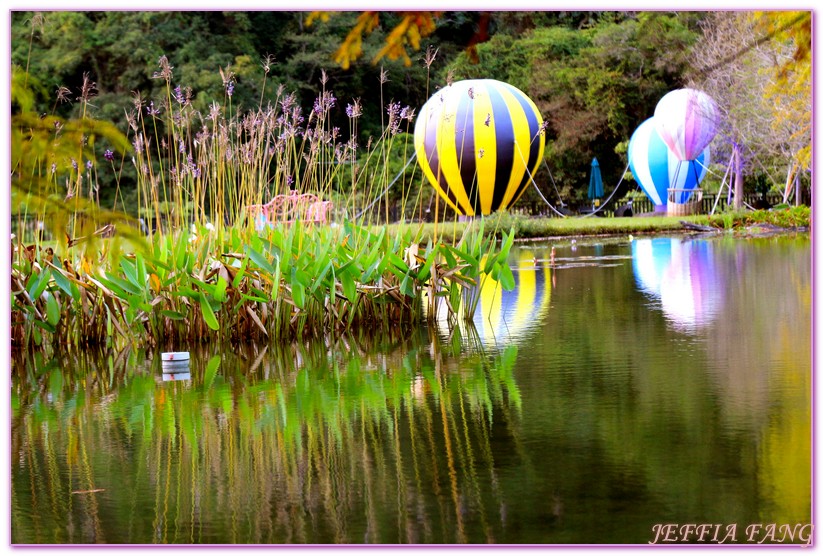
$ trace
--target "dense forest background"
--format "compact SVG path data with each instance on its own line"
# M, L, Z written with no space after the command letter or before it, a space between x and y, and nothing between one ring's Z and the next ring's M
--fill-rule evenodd
M441 12L430 16L431 28L416 27L398 34L405 13L375 13L375 27L354 44L349 39L363 12L341 12L315 17L306 12L65 11L44 13L12 12L11 61L23 77L14 81L12 115L27 109L42 117L89 118L112 123L128 137L130 112L135 107L162 106L168 95L158 62L164 55L173 69L173 85L205 119L215 102L238 114L277 102L290 92L308 110L323 91L332 91L336 101L329 114L346 139L351 125L345 109L357 100L363 111L356 132L361 143L381 134L389 102L419 109L431 94L451 80L489 77L507 82L529 94L547 121L545 158L551 177L542 166L536 181L555 202L580 203L585 199L592 157L599 159L607 192L617 184L626 166L626 148L633 129L652 115L658 100L669 90L687 86L700 87L716 98L725 121L713 145L717 175L708 177L703 188L717 188L733 148L741 148L739 171L747 191L781 190L793 175L807 181L811 155L811 13L805 12ZM112 201L116 182L124 199L129 200L129 165L116 170L98 163L99 202ZM340 49L362 47L362 55L341 64ZM401 168L409 153L405 149L393 156L391 172ZM625 180L619 197L637 189L635 181ZM95 148L101 162L108 147L103 140ZM23 87L32 94L21 104Z

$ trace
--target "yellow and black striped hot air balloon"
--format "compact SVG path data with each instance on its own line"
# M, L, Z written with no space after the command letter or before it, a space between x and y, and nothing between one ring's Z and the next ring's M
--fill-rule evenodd
M534 103L521 91L506 83L490 79L458 81L438 91L423 106L415 124L415 150L424 174L446 203L461 215L489 214L497 210L504 209L516 202L528 186L543 156L544 143L541 131L543 120Z

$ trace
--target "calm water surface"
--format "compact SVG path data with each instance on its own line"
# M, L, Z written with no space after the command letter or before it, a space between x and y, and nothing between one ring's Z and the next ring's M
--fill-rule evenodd
M511 255L519 289L503 293L490 282L482 289L476 327L450 330L446 326L378 341L352 337L287 346L194 350L188 373L164 374L156 354L133 350L120 353L12 360L12 543L648 543L660 523L737 524L736 541L745 541L747 524L807 524L811 518L811 246L808 236L750 239L687 237L566 242L522 247Z

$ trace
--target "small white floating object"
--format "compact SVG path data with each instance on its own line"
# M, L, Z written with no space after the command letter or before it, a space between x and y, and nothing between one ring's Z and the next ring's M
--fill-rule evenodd
M192 375L189 372L177 373L164 372L162 375L162 379L164 382L169 381L175 381L190 380Z
M188 361L190 358L189 352L163 352L161 355L161 359L164 363L169 362L173 362Z

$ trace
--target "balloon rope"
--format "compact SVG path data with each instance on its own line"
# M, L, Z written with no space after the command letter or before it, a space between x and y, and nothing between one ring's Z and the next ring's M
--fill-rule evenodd
M726 171L722 179L720 187L719 187L713 207L709 215L713 215L716 209L719 202L720 196L724 186L726 186L726 180L729 175L732 166L731 163L731 158L730 162L727 166Z
M567 217L556 209L555 209L542 193L536 183L520 150L519 146L515 140L515 145L523 163L530 180L535 189L543 200L549 207L553 212L562 218ZM561 201L562 204L562 198Z
M710 168L702 163L703 162L698 159L696 159L692 162L694 162L702 168L708 173L716 177L719 177L719 174L710 169Z
M628 163L618 183L610 195L605 202L601 204L598 208L590 213L582 216L585 217L589 217L594 215L605 207L609 202L618 190L626 174L629 169L629 165Z
M679 175L681 168L681 167L683 160L678 160L677 166L676 166L675 170L674 181L673 179L675 186L678 182ZM675 195L672 195L672 199L670 199L672 203L676 202L674 199ZM667 190L667 203L668 201L668 192ZM688 169L686 172L687 172L688 175ZM671 185L671 182L668 184ZM672 189L671 187L668 189ZM688 178L688 176L685 177Z
M562 217L567 217L564 215L555 209L546 199L542 194L536 184L521 151L519 146L515 140L515 146L517 147L517 151L522 161L532 183L544 201L554 212ZM605 207L615 194L619 188L629 168L629 163L625 168L618 183L610 195L602 205L595 210L583 216L584 218L589 217L594 215Z
M551 181L553 185L555 191L560 201L560 207L565 206L565 204L562 198L556 185L555 181L548 165L545 159L544 158L543 162L546 169L549 175Z
M416 157L416 152L411 155L409 159L403 168L396 176L393 180L378 197L374 199L371 203L357 214L354 219L357 220L367 211L377 203L383 196L387 194L389 190L400 177L405 171L409 165Z
M540 196L553 212L562 218L565 218L566 216L553 207L549 201L543 195L536 183L532 178L531 180L532 184Z
M691 161L695 163L689 166L693 169L696 188L699 188L700 183L700 179L698 170L697 166L696 161ZM699 198L698 201L702 200L702 190Z

